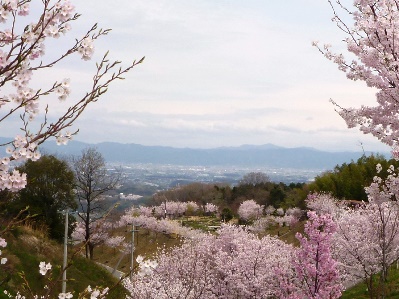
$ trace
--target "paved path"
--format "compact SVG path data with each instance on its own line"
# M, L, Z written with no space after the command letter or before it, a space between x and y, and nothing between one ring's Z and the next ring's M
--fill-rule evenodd
M111 273L113 274L113 276L119 279L127 274L125 274L125 273L118 270L115 270L114 272L114 268L111 267L101 263L97 262L96 263L107 270Z

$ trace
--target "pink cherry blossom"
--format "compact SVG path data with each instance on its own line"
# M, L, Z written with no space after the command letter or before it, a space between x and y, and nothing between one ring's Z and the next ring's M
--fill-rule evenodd
M247 200L243 202L239 206L238 210L238 214L240 218L246 221L258 219L263 213L264 206L262 205L257 204L254 200Z

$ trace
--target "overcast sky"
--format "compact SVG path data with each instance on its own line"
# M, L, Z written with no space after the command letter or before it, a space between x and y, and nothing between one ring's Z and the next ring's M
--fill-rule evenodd
M205 148L271 143L288 147L312 147L324 150L348 150L361 151L360 142L366 150L375 151L388 150L375 139L362 134L356 129L347 129L345 123L336 113L329 99L333 99L344 107L357 107L362 104L374 105L374 91L366 87L364 83L349 81L335 65L325 59L311 44L314 39L324 43L331 43L338 52L344 50L343 37L331 20L332 12L326 0L87 0L74 2L82 18L73 25L75 34L79 34L93 23L98 22L101 27L114 29L111 34L96 43L96 61L108 49L112 58L128 61L146 56L145 62L130 73L125 80L113 85L100 101L88 108L77 123L81 133L74 139L94 143L108 141L180 147ZM88 85L94 61L88 63L78 60L64 65L57 72L71 73L72 99Z

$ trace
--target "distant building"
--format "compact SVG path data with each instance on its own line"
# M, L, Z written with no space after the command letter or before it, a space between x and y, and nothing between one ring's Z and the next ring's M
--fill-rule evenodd
M127 200L137 200L143 197L143 196L140 195L130 194L125 195L124 193L120 193L119 196L120 199Z

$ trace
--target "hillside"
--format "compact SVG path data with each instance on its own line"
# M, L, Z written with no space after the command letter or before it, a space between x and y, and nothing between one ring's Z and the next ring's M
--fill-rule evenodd
M57 298L56 294L61 291L61 282L57 281L59 276L62 263L62 259L63 249L62 245L46 238L43 233L31 229L27 227L19 227L10 234L6 235L7 246L3 251L2 256L6 256L8 260L6 264L2 266L2 272L0 272L0 298L3 299L9 298L4 294L4 290L12 291L16 289L20 290L24 282L19 273L24 273L26 280L30 282L30 287L34 294L41 294L44 285L51 285L55 283L54 291L51 298ZM86 259L79 255L73 258L73 263L67 271L67 278L71 278L67 283L67 291L82 292L88 285L95 286L112 286L116 284L117 280L111 276L108 272L93 262ZM48 275L45 277L39 273L39 263L43 261L50 262L53 266L52 272L53 282L47 280ZM109 298L116 299L124 297L124 290L122 286L118 286L110 292Z

